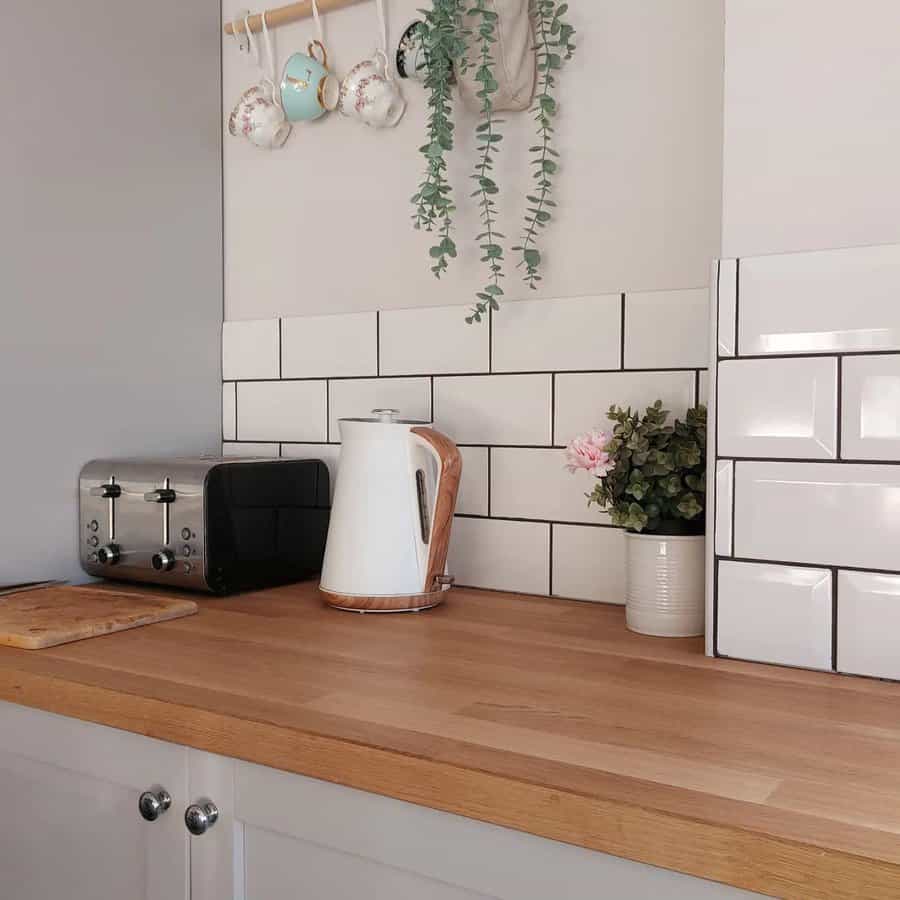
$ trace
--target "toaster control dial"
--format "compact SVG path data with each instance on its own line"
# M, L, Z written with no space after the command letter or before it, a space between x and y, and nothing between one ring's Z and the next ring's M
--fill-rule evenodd
M101 564L108 565L113 565L119 562L120 558L120 549L118 544L110 543L100 548L97 552L97 559Z
M154 569L158 571L170 571L174 568L176 560L174 555L171 550L163 549L152 556L151 563Z

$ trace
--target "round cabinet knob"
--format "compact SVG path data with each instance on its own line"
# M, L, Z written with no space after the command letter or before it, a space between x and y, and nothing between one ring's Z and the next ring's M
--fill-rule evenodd
M191 834L197 836L205 834L217 821L219 814L217 807L210 800L202 800L187 807L184 818L186 827Z
M113 565L119 562L120 558L120 546L114 543L110 543L100 548L97 552L97 558L100 563L106 565Z
M138 807L141 815L146 821L153 822L169 809L172 803L172 799L168 792L162 788L154 787L140 795L138 803Z
M151 563L154 569L158 571L171 571L175 565L175 556L171 551L164 549L152 556Z

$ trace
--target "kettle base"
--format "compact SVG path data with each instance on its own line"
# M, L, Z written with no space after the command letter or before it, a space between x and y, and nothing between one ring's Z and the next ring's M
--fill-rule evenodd
M337 609L358 612L412 612L425 610L440 605L444 600L447 590L439 590L412 595L390 595L374 596L339 594L320 588L320 595L326 604Z

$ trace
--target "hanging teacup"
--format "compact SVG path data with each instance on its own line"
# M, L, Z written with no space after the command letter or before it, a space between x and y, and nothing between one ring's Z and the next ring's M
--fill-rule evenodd
M321 41L315 40L308 44L307 53L295 53L287 60L280 86L281 103L287 118L291 121L314 120L327 112L335 109L339 100L340 86L336 78L327 68L327 53Z
M414 20L404 31L396 51L396 69L401 78L419 81L424 81L427 76L427 60L423 37L425 25L421 20Z

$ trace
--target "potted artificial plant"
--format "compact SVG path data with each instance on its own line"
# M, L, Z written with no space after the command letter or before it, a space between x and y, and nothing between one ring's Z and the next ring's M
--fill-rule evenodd
M614 424L610 432L595 430L574 438L566 448L567 466L570 471L587 470L599 479L587 499L610 512L611 524L626 528L627 571L626 622L631 631L663 636L690 636L704 633L704 558L706 446L706 407L701 405L688 410L684 420L668 424L669 413L658 400L643 413L611 406L608 417Z

